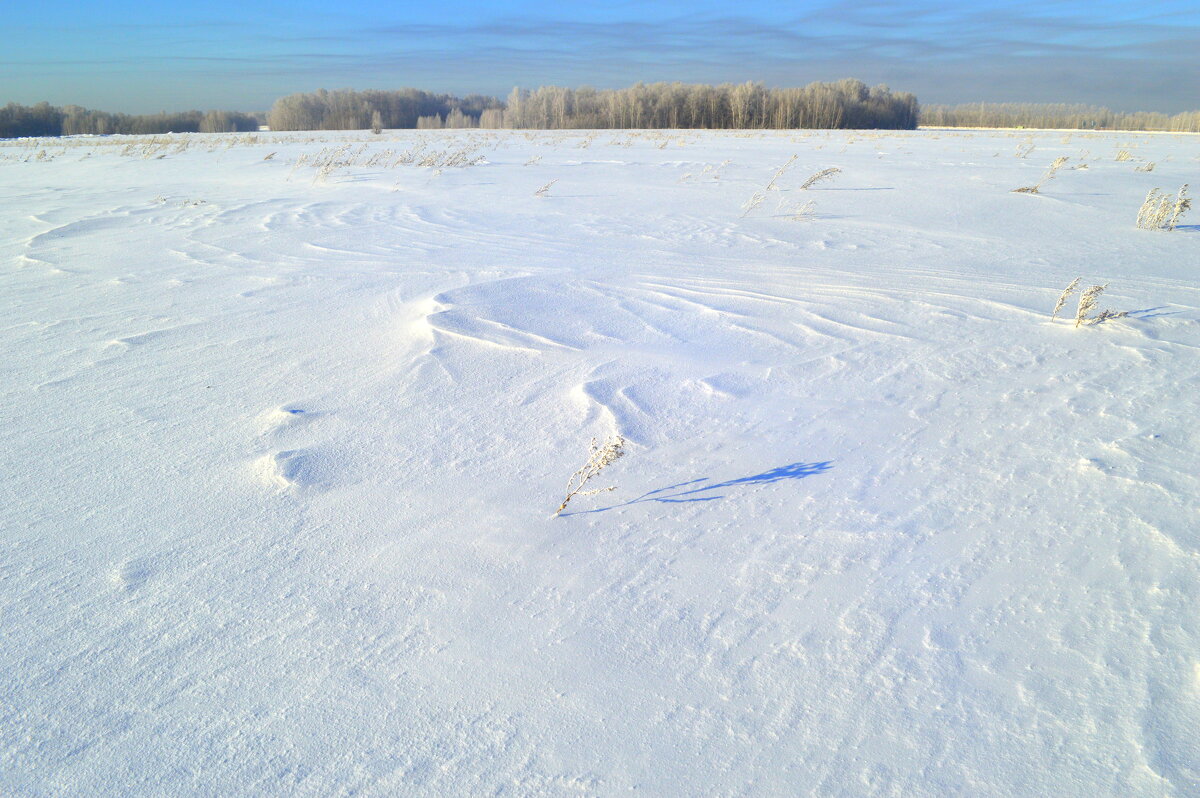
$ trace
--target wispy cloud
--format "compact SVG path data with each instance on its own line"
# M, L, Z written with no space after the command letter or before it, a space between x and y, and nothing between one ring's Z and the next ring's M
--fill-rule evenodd
M435 90L503 94L513 85L563 84L609 86L664 80L715 82L757 80L778 86L853 76L914 92L925 102L996 100L1092 102L1128 109L1180 110L1196 105L1193 87L1200 84L1200 9L1169 0L1133 7L1102 1L1088 5L1052 0L1037 5L996 0L985 6L838 0L795 12L718 14L710 2L694 13L635 17L635 8L607 10L631 15L620 19L556 20L511 15L460 23L350 17L339 26L257 28L218 18L186 24L121 23L90 29L92 59L45 49L11 52L1 63L15 77L47 83L90 66L108 75L123 70L151 70L167 81L221 79L232 89L242 80L278 94L324 86L390 87L413 85Z

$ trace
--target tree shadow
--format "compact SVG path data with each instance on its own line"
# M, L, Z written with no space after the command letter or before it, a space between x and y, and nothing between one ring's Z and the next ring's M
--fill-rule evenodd
M789 479L801 479L826 472L832 468L831 461L817 462L799 462L775 468L755 475L709 484L709 477L697 478L647 492L636 498L605 507L562 513L563 516L604 512L613 509L645 502L675 503L707 502L724 498L725 494L709 495L714 491L742 486L761 485Z

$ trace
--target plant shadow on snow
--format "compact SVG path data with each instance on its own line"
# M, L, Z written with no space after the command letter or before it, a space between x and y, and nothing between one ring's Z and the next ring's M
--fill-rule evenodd
M680 503L713 501L724 498L724 494L708 495L714 491L741 486L761 485L789 479L801 479L826 472L832 468L831 461L817 462L799 462L779 467L754 475L706 485L710 478L704 477L683 482L651 491L631 500L596 509L562 513L563 516L598 513L643 502Z
M1128 311L1128 316L1132 318L1137 318L1141 319L1154 318L1162 316L1167 316L1178 315L1184 312L1179 310L1171 311L1166 311L1166 306L1158 306L1152 308Z

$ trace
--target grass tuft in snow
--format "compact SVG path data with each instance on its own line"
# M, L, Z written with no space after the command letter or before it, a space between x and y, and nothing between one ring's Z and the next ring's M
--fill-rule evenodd
M1184 213L1191 208L1191 198L1187 196L1188 184L1183 184L1174 197L1161 192L1159 188L1153 188L1147 195L1138 213L1136 226L1140 229L1173 231Z
M1114 311L1110 309L1101 310L1094 316L1089 315L1097 306L1099 298L1106 288L1107 284L1093 285L1081 293L1076 315L1076 329L1083 324L1094 325L1109 320L1128 316L1128 311Z

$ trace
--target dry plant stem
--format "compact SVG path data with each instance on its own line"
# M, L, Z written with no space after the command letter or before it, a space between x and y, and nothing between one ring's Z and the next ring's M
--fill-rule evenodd
M1030 193L1035 194L1039 193L1041 186L1050 180L1054 178L1058 170L1069 160L1067 156L1060 156L1051 164L1047 171L1035 185L1014 189L1014 193Z
M1077 309L1076 320L1076 329L1083 323L1089 320L1088 314L1095 308L1099 297L1107 287L1107 283L1102 285L1092 285L1081 293Z
M1140 229L1154 229L1158 226L1153 223L1162 199L1159 188L1153 188L1147 194L1138 212L1136 226Z
M800 186L800 190L806 190L822 180L828 179L841 172L841 169L836 167L830 167L812 175Z
M778 190L776 184L778 180L792 165L798 158L800 156L793 154L789 160L782 166L778 169L766 187L766 191Z
M741 217L743 218L758 207L765 201L766 195L762 192L755 192L746 203L742 206L743 210Z
M1089 326L1101 323L1108 320L1123 318L1128 316L1128 311L1114 311L1110 309L1104 309L1092 319L1088 321Z
M1071 294L1076 290L1082 278L1077 277L1070 283L1062 293L1059 298L1052 313L1052 320L1056 318L1057 314L1066 303Z
M803 203L799 203L792 211L791 218L795 221L804 221L812 218L815 214L815 202L811 200Z
M544 197L552 186L558 181L557 177L556 179L552 180L540 188L535 192L535 196L540 197Z
M620 436L615 436L600 444L595 437L590 441L588 461L568 479L566 496L555 512L555 516L559 516L575 495L590 495L613 490L616 486L586 491L582 490L583 486L603 469L623 456L625 440Z
M1179 190L1174 204L1172 210L1171 216L1167 222L1166 229L1173 230L1182 214L1191 208L1191 200L1187 195L1188 184L1184 184Z
M1188 184L1183 184L1175 197L1161 193L1158 188L1152 189L1147 195L1138 213L1136 226L1141 229L1160 230L1174 230L1181 216L1191 207L1191 199L1187 196Z

